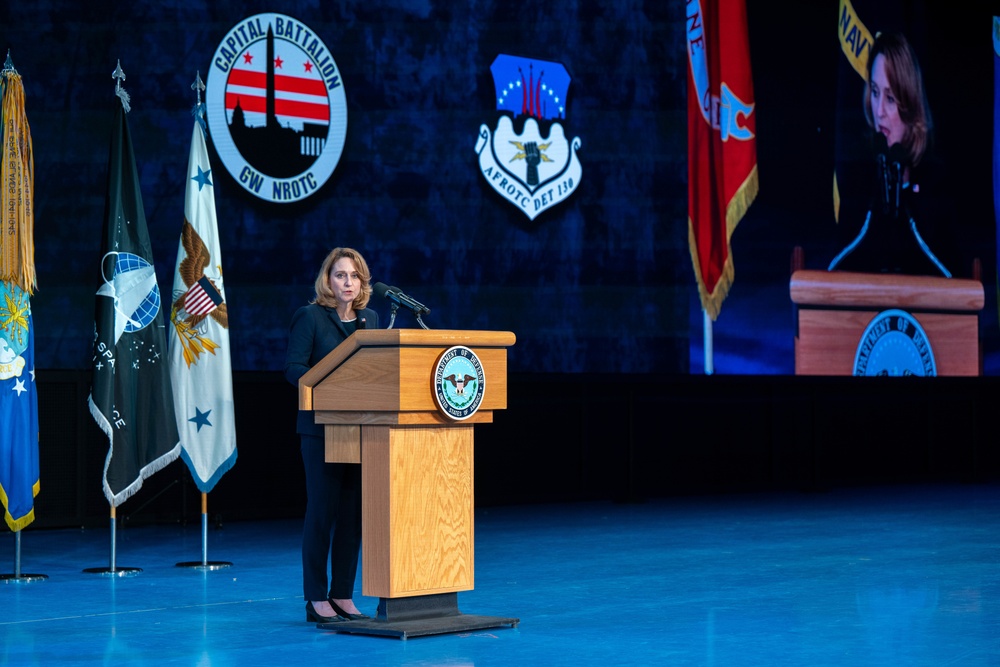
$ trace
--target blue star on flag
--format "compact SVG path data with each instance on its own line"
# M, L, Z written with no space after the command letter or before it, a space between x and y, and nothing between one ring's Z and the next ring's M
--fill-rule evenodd
M202 426L213 426L208 420L208 417L211 412L211 408L205 412L201 412L196 406L196 415L193 417L188 419L188 421L196 424L199 433Z
M199 192L206 185L213 185L210 179L211 169L205 171L199 166L197 166L198 174L190 179L197 182L199 187Z

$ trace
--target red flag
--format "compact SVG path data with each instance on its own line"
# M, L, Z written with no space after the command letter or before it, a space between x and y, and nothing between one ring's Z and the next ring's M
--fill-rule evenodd
M734 279L734 268L730 248L730 236L757 194L756 128L745 0L687 0L688 92L688 135L689 245L703 308L714 321Z

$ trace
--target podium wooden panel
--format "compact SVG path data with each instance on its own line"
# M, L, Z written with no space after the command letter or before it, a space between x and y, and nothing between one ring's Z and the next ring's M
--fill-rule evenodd
M910 313L923 329L933 352L938 376L974 376L980 374L979 313L985 302L982 284L976 280L892 274L872 274L837 271L797 270L791 275L790 296L796 307L795 372L799 375L852 375L858 346L867 326L878 313L890 309L899 309Z
M492 422L493 411L507 408L507 348L516 342L513 332L393 329L357 331L300 378L299 409L314 410L317 423L325 424L326 461L362 465L362 593L381 598L376 619L322 625L326 629L402 637L514 625L519 619L459 614L456 593L474 589L474 424ZM456 422L442 414L435 399L434 376L438 361L448 348L460 345L471 349L482 363L484 391L478 410L468 419Z

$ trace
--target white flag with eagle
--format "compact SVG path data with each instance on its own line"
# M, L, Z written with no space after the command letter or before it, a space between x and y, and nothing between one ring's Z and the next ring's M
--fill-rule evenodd
M169 356L177 425L184 458L199 489L207 494L236 461L237 455L227 306L224 287L212 173L209 163L204 131L199 119L194 124L186 183L185 208L173 287L171 315L172 332Z

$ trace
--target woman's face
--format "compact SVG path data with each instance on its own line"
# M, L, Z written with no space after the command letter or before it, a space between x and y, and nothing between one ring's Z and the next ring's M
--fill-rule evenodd
M342 257L335 262L331 268L329 275L329 285L338 303L344 306L350 306L361 291L361 281L354 262L350 258Z
M889 146L902 142L907 127L900 117L895 93L891 89L886 70L886 60L880 53L875 59L872 72L870 104L877 131L885 135Z

